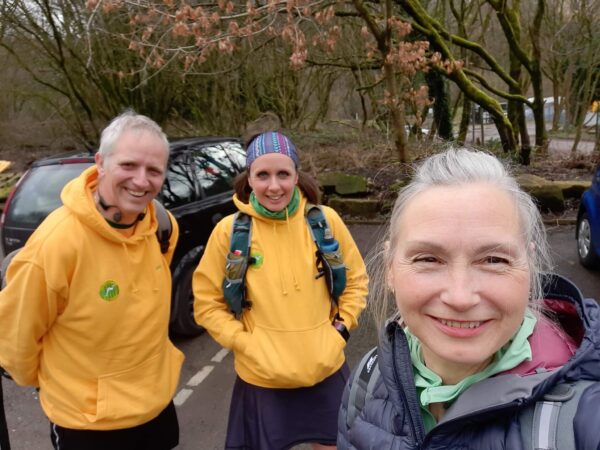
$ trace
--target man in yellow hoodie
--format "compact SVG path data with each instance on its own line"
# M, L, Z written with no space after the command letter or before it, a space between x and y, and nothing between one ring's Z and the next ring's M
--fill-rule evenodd
M41 405L51 424L51 440L55 449L168 450L178 445L179 429L172 398L178 382L183 356L170 341L168 335L171 283L169 265L178 237L177 222L170 216L173 227L168 253L162 254L156 237L157 221L152 201L159 192L165 177L169 152L168 140L158 125L147 117L128 111L114 119L102 133L96 164L65 186L60 197L64 205L49 215L10 264L7 273L7 287L0 292L0 363L19 385L39 386Z

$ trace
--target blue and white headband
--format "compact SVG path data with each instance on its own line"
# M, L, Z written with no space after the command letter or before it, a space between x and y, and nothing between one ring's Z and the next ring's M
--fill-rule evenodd
M297 169L300 167L300 162L298 158L295 146L288 137L278 132L265 132L255 137L250 143L247 148L246 167L248 170L254 160L263 155L271 153L278 153L287 156L292 159Z

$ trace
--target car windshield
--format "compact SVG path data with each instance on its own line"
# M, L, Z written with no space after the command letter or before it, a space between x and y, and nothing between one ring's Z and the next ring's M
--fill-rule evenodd
M61 205L60 192L67 182L77 176L92 163L74 163L70 164L41 166L32 169L28 175L26 182L22 183L16 192L7 213L6 224L15 227L37 227L48 214Z
M205 196L215 195L232 189L233 178L242 171L245 165L245 153L237 142L223 142L221 143L213 144L194 149L192 156L193 162L193 169L203 191Z

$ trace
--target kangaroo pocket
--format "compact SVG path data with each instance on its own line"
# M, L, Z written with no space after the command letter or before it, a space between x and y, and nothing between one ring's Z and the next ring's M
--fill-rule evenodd
M98 378L97 409L95 415L85 414L90 422L109 421L126 426L144 423L157 415L166 405L172 397L176 389L183 360L183 354L170 343L168 348L133 368L113 373L102 375Z
M241 378L250 383L264 387L285 388L291 388L311 386L323 380L340 367L344 360L344 353L345 341L328 320L313 328L301 330L281 330L263 327L256 325L243 354L236 354L235 362L237 371Z

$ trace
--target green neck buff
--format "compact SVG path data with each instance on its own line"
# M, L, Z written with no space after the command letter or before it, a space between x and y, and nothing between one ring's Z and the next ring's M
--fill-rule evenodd
M259 203L255 195L252 191L249 198L251 204L256 212L262 216L270 219L281 220L285 220L287 216L291 216L295 213L298 208L300 201L300 193L298 187L296 186L293 193L292 197L287 207L279 211L274 212L267 209Z

